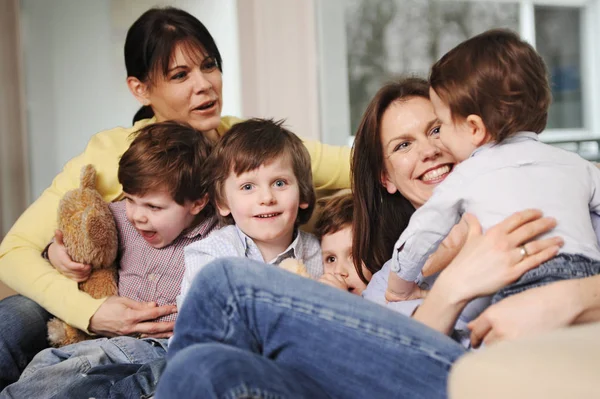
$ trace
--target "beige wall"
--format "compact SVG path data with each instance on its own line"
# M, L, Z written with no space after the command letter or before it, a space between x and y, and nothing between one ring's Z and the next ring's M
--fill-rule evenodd
M2 239L10 227L26 207L28 200L28 191L26 147L26 138L24 126L22 77L20 73L22 66L20 54L18 15L19 9L18 0L0 0L0 239ZM14 292L0 283L0 299Z
M286 126L295 133L303 137L320 139L317 58L317 49L314 2L302 0L237 0L242 90L242 112L244 117L263 117L287 120Z
M22 77L20 73L22 69L18 30L18 0L0 0L0 206L0 219L1 227L0 236L4 236L10 227L26 207L28 200L28 175L26 157L26 138L24 126Z

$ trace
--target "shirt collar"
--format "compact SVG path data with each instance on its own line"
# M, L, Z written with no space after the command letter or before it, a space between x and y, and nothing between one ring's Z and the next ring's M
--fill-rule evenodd
M267 263L278 264L284 260L288 258L298 258L299 254L303 253L304 246L304 242L298 229L294 230L294 239L290 245L281 253L275 257L273 261ZM260 251L258 247L251 237L247 236L236 224L235 227L238 234L243 245L244 252L247 256L250 251L257 251L260 255Z
M523 132L519 132L507 138L500 143L493 142L487 143L479 147L473 151L470 157L474 156L478 153L490 148L497 146L500 146L506 144L522 142L528 140L539 141L539 137L538 133L525 131Z
M182 236L187 238L192 239L199 236L202 237L209 233L214 227L216 225L217 219L215 216L211 216L204 218L202 222L195 227L190 230L183 233Z

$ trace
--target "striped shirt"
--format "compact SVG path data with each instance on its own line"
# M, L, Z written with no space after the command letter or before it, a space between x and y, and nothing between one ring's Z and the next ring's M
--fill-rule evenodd
M176 298L179 293L184 272L184 247L206 237L216 225L216 218L211 216L194 228L183 231L170 245L157 249L148 244L129 221L126 216L124 200L109 204L117 226L119 241L118 259L119 263L119 295L141 302L156 302L159 306L176 304ZM177 313L159 318L155 321L175 321Z
M261 262L265 262L259 249L252 239L245 234L235 225L228 225L216 231L207 238L185 248L185 273L181 286L181 297L177 299L178 306L180 306L195 276L206 264L219 257L243 257ZM314 278L320 277L323 273L323 268L320 244L317 238L312 234L297 230L294 240L288 248L268 263L277 265L287 258L293 258L302 260L310 276Z

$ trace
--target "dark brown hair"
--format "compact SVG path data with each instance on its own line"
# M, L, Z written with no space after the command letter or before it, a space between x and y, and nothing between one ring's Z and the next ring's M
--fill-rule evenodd
M171 121L167 121L148 125L131 135L134 139L119 161L118 179L126 193L142 196L154 190L166 190L177 204L183 205L186 200L192 201L200 199L207 194L207 188L204 176L207 172L206 163L213 147L207 137L187 124ZM207 214L214 211L209 207L205 207L202 213Z
M418 78L407 78L398 82L390 83L381 88L369 104L363 116L355 137L352 160L352 188L355 200L354 205L353 243L352 252L355 268L362 281L367 282L362 270L362 262L371 273L377 272L392 255L393 245L407 225L415 207L400 193L389 194L380 181L384 171L384 156L381 140L381 123L384 112L394 103L406 101L412 98L419 97L429 100L429 87L426 81Z
M172 7L152 8L145 12L132 24L127 33L124 49L125 64L128 76L134 77L143 82L151 82L158 76L162 75L166 77L174 50L179 45L183 46L182 51L193 59L198 59L202 56L213 57L217 67L222 73L222 59L216 43L207 29L197 18L185 11ZM133 122L155 116L151 106L142 106L134 116Z
M451 50L432 66L430 77L430 85L443 102L448 105L454 121L458 118L464 119L471 115L479 115L495 142L499 142L520 131L542 132L546 126L551 97L547 69L543 60L531 45L524 41L515 33L509 30L497 29L487 31L463 42Z
M290 157L294 174L298 182L300 197L300 203L306 203L310 205L305 209L299 209L297 220L297 226L306 223L311 217L316 201L316 197L313 185L310 155L301 140L293 133L283 127L283 121L277 121L255 118L234 125L219 141L210 157L209 164L210 172L208 176L209 198L214 205L226 203L224 189L224 184L231 172L237 175L254 170L272 161L281 156ZM221 221L230 224L234 223L233 218L229 215Z
M352 227L354 200L352 193L347 193L319 199L317 202L318 207L318 217L315 224L314 233L320 241L324 235L333 234L347 227Z

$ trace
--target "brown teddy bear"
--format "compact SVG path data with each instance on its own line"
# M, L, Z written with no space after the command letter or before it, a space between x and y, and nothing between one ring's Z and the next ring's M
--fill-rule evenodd
M80 187L66 193L59 203L58 212L58 229L62 231L64 244L68 253L73 261L91 265L92 269L89 278L84 282L79 283L79 289L89 294L94 298L101 298L118 294L116 261L118 245L118 237L115 222L109 207L95 187L96 171L92 165L85 165L82 169ZM53 318L48 323L48 339L51 345L58 347L82 341L92 337L57 318Z

